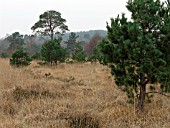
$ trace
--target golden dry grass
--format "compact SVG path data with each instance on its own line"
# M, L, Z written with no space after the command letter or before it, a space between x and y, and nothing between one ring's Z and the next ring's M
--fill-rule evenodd
M152 103L150 104L146 104L146 111L143 113L136 111L134 105L126 103L126 95L116 87L108 69L102 65L86 63L84 64L60 64L56 67L40 66L33 62L29 67L19 68L10 67L7 60L0 59L0 128L70 128L129 128L170 128L170 100L166 97L156 95Z

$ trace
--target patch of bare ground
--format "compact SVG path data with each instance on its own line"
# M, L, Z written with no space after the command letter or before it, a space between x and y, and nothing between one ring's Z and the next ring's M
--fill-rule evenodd
M170 100L166 97L155 95L153 102L149 104L146 104L145 112L141 113L136 110L133 104L128 104L126 101L126 95L122 91L118 89L114 82L113 78L107 68L99 64L92 64L88 63L82 64L60 64L57 66L50 67L46 66L38 66L35 61L28 67L18 68L10 67L7 60L0 59L0 128L72 128L154 128L170 128Z

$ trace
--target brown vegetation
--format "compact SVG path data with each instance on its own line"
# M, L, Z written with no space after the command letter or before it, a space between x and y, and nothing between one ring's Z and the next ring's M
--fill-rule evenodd
M40 66L33 62L29 67L19 68L10 67L7 60L0 59L0 128L72 128L143 128L170 128L170 101L167 97L156 95L155 96L151 104L146 104L146 109L144 113L139 112L134 108L135 104L127 104L126 100L126 96L122 91L118 89L114 82L113 78L110 74L108 69L102 65L86 63L84 64L60 64L56 67Z
M87 54L92 55L94 51L94 50L101 39L102 39L99 34L96 33L85 46L85 48L84 49Z

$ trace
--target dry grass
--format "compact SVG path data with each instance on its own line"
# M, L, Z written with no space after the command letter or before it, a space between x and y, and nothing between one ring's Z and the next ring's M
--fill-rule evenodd
M146 111L142 113L136 111L134 105L126 103L126 95L117 88L107 68L98 64L91 64L87 63L83 64L61 64L56 67L38 66L35 61L30 67L18 68L10 67L7 60L0 59L0 128L154 128L170 128L170 101L168 98L160 96L155 96L154 101L150 104L146 104Z

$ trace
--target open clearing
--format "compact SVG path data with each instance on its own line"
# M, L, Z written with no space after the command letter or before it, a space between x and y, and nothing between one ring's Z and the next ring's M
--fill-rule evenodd
M56 67L40 66L33 62L29 67L19 68L10 67L8 60L0 59L0 128L170 128L170 101L167 97L155 95L152 103L146 105L144 113L137 112L133 104L128 104L126 101L126 96L114 83L113 77L110 75L110 71L105 67L99 64L92 64L88 63L80 64L60 64Z

